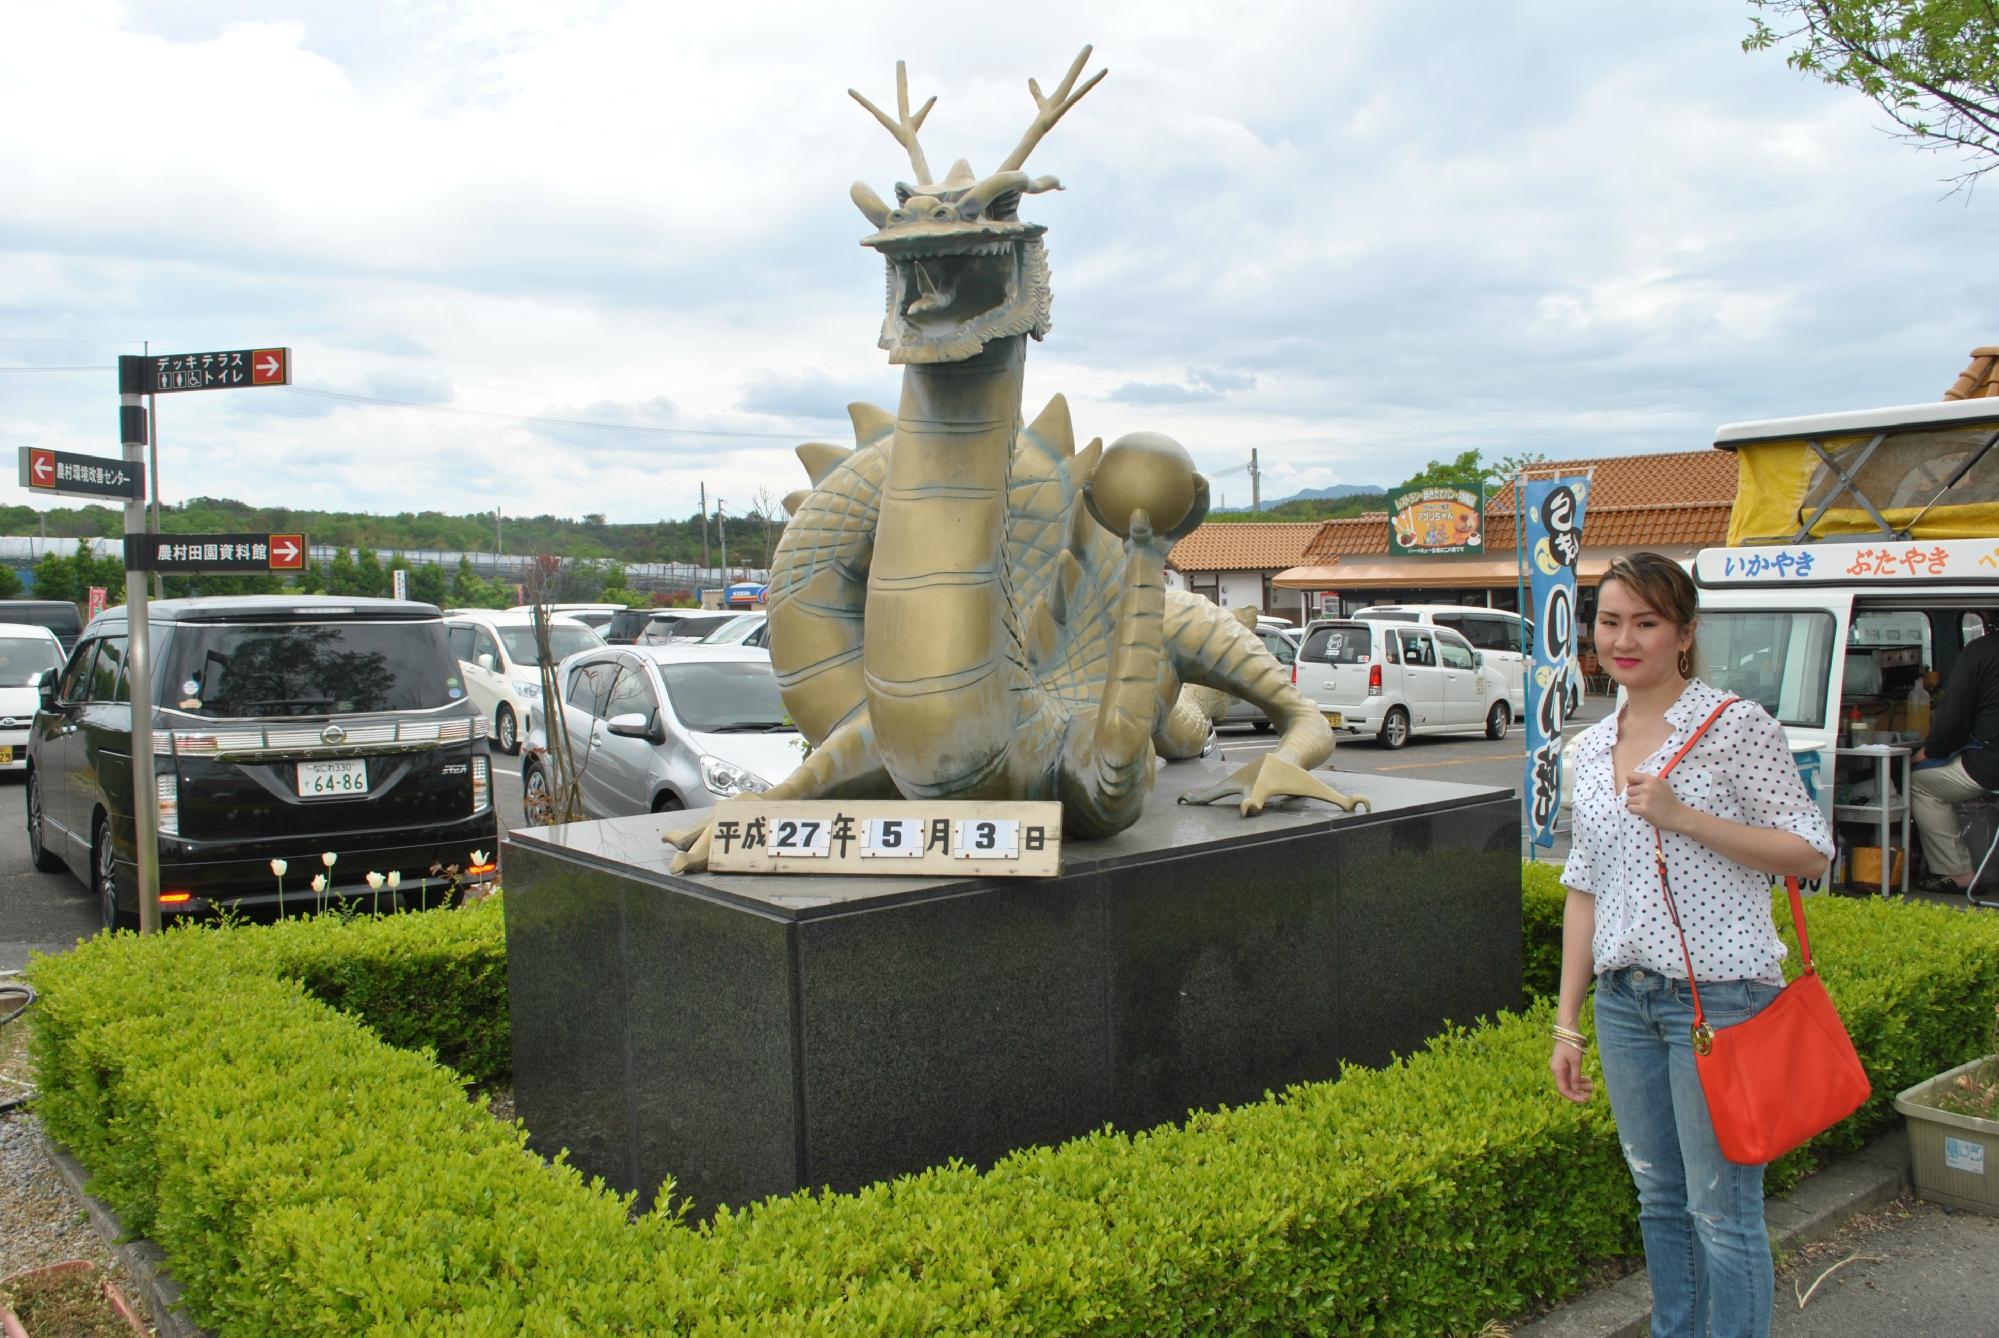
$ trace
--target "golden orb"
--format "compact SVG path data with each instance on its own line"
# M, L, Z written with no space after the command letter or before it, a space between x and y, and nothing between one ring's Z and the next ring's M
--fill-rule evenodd
M1148 514L1154 533L1169 534L1186 519L1196 500L1196 472L1190 455L1177 441L1157 432L1135 432L1116 439L1104 452L1090 482L1092 509L1100 521L1119 535L1127 535L1132 512L1142 510Z

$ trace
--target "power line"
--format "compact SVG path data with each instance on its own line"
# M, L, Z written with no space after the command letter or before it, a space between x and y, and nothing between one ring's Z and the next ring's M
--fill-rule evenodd
M358 403L482 417L542 425L576 427L652 434L706 436L795 441L798 434L661 427L511 414L445 405L427 404L293 386L285 387L290 393Z
M0 366L0 372L35 372L58 371L112 371L116 368L109 366Z

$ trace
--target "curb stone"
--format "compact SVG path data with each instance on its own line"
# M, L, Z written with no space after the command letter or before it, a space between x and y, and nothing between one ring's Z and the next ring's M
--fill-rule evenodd
M144 1237L129 1237L113 1209L87 1191L88 1171L42 1130L36 1134L47 1157L85 1205L94 1227L115 1253L144 1298L156 1332L161 1338L215 1338L177 1309L182 1289L166 1267L164 1252Z
M1848 1222L1895 1199L1908 1187L1909 1159L1906 1131L1898 1127L1879 1135L1862 1148L1802 1180L1788 1195L1766 1201L1765 1214L1773 1249L1788 1252L1833 1235ZM1567 1303L1546 1316L1515 1331L1514 1338L1644 1338L1648 1334L1651 1305L1649 1284L1642 1270Z

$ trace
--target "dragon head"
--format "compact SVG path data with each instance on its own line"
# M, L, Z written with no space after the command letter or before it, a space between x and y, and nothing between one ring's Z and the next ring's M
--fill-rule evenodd
M964 160L957 161L941 181L933 181L917 135L936 98L910 114L905 64L897 64L897 117L892 119L855 90L848 90L908 150L917 181L897 184L893 209L863 182L853 185L850 197L877 230L861 242L883 254L887 269L888 306L880 342L894 364L956 362L975 357L990 340L1025 334L1041 339L1048 330L1051 299L1042 225L1022 222L1017 215L1021 196L1061 188L1054 176L1030 177L1020 169L1034 147L1060 117L1106 75L1102 70L1077 88L1075 83L1092 50L1085 46L1051 96L1044 98L1034 79L1028 83L1038 111L1024 138L995 173L979 179Z

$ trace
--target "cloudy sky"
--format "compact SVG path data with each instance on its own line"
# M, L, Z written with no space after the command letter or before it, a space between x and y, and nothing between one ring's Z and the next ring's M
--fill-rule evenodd
M1945 198L1953 163L1892 142L1872 104L1738 49L1749 20L1742 0L1656 5L1272 2L1230 11L1211 4L911 3L676 5L584 0L0 2L0 442L115 455L116 355L290 345L295 386L161 398L162 494L353 510L542 513L641 521L692 514L701 482L732 511L803 485L792 444L845 438L848 400L894 405L898 378L876 346L884 281L846 191L859 178L887 197L909 161L845 90L892 103L895 59L909 61L913 95L939 98L922 135L930 163L991 171L1028 124L1030 75L1049 88L1086 41L1111 73L1043 142L1028 165L1068 187L1024 202L1023 216L1048 225L1056 325L1029 357L1027 414L1063 390L1085 437L1154 428L1183 440L1229 505L1247 504L1249 450L1260 450L1266 499L1341 482L1386 484L1463 449L1564 458L1702 448L1719 422L1937 399L1977 345L1999 341L1998 188Z

